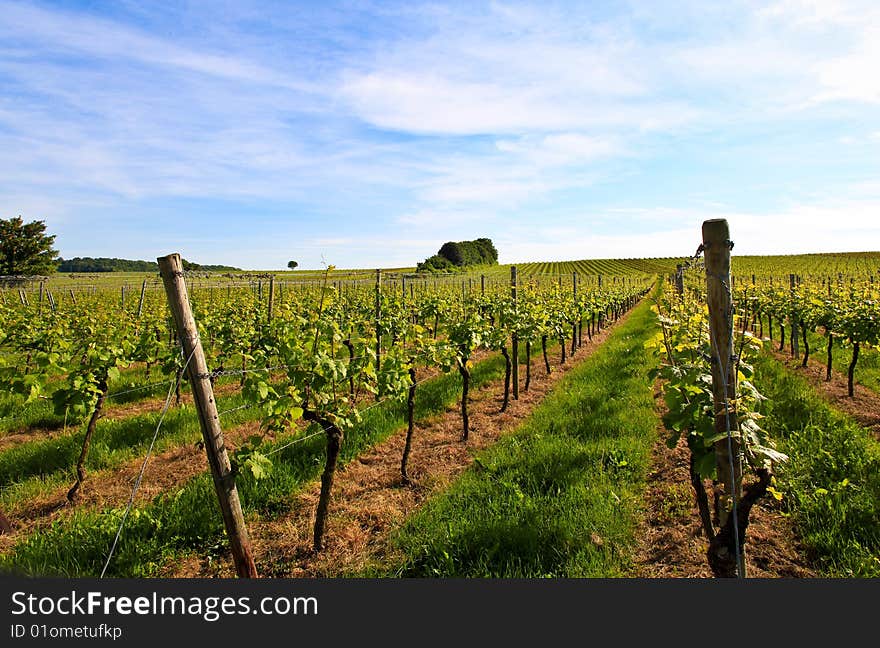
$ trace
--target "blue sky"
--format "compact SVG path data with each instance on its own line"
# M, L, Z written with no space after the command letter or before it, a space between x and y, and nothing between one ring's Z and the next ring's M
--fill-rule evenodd
M704 218L728 217L739 254L880 250L880 5L874 0L535 2L6 2L0 2L0 216L45 220L63 257L106 256L149 259L175 251L200 263L223 263L251 269L281 269L293 258L304 268L408 266L434 253L444 241L488 236L495 241L502 262L610 257L681 256L694 252Z

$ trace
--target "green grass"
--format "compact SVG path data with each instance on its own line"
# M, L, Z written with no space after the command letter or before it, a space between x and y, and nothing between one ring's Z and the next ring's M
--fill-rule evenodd
M589 360L565 376L546 399L517 430L477 457L475 463L454 485L412 516L392 539L404 558L396 564L376 565L359 575L423 577L606 577L626 575L657 423L648 376L652 361L642 345L655 326L647 304L642 304Z
M797 532L822 572L829 577L880 577L880 444L855 422L826 403L805 380L765 354L756 364L759 387L769 399L762 408L767 417L763 424L779 441L780 450L790 455L790 462L779 470L778 480Z

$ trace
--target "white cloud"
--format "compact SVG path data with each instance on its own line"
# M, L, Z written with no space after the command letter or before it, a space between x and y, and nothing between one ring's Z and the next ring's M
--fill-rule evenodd
M784 0L773 4L660 1L617 5L526 3L379 6L331 7L332 15L298 11L269 17L262 8L235 7L246 16L208 15L195 32L183 27L169 35L149 21L99 18L100 7L73 11L0 0L0 149L0 190L13 213L26 207L71 222L89 222L89 204L109 203L123 216L142 203L180 198L238 204L257 221L264 204L312 226L290 240L377 262L380 254L393 254L396 263L436 251L436 237L455 241L482 227L507 236L504 255L553 259L646 254L662 246L671 254L705 214L727 214L747 236L771 246L865 245L877 231L851 219L876 197L877 164L861 158L880 137L875 104L880 100L880 7L873 1ZM823 183L806 163L801 180L797 156L822 141L831 179ZM849 204L815 206L810 197L850 183ZM671 196L689 175L709 186L699 191L705 202ZM722 176L743 185L742 196L714 196ZM765 168L768 151L786 162L760 179L750 166ZM780 234L786 228L796 229L797 218L814 224L811 234ZM578 223L556 216L583 204ZM515 227L533 219L548 237ZM689 208L631 208L651 201ZM799 206L772 211L784 194ZM260 248L233 241L237 254ZM360 223L338 227L354 212ZM349 15L372 21L367 31ZM859 126L830 130L829 123ZM784 152L768 148L784 140Z
M499 151L519 156L538 166L554 166L584 163L621 152L622 148L614 139L607 137L593 137L578 133L560 133L537 138L526 137L515 140L498 140L495 145Z
M880 28L874 28L864 32L852 52L817 64L815 68L818 78L824 88L812 99L817 102L841 100L851 100L869 103L880 103L880 75L877 70L880 63Z
M71 51L109 59L128 59L150 64L180 68L193 72L234 80L238 82L276 85L300 91L315 89L309 84L305 84L260 64L226 55L205 53L179 46L172 40L153 37L111 21L67 12L50 11L31 6L0 1L0 10L4 19L0 24L0 32L15 40L24 37L39 42L43 52L60 52Z

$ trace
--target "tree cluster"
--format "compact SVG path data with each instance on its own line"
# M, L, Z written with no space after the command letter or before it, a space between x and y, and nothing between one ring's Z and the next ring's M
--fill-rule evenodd
M56 235L45 235L46 227L44 221L35 221L25 224L20 216L9 219L0 219L0 275L11 276L21 276L44 275L54 272L57 264L57 251L52 248Z
M155 261L131 260L116 258L106 258L77 257L70 259L59 259L58 269L60 272L73 273L131 272L158 272L158 265ZM184 260L182 262L185 270L219 271L238 271L238 268L220 265L202 265Z
M483 265L498 265L498 252L490 238L479 238L471 241L451 242L445 243L436 254L417 265L417 272L449 272L466 266Z

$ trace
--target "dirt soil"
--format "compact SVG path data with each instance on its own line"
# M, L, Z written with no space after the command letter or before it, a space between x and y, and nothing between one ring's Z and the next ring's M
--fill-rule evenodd
M788 368L806 379L829 404L852 417L862 426L870 431L880 441L880 394L854 381L854 397L848 397L848 377L844 374L832 369L831 381L825 381L826 367L824 360L817 360L811 355L807 368L801 366L802 361L791 357L790 353L778 351L778 345L772 349L774 357ZM856 367L856 377L859 372Z
M80 490L77 503L71 506L66 499L66 494L74 479L72 472L69 484L21 503L6 511L12 527L11 533L0 535L0 552L6 551L20 538L48 525L55 521L76 511L125 506L129 499L135 481L143 463L143 458L137 458L115 468L89 472ZM171 491L207 469L205 453L200 444L194 443L183 446L178 446L152 456L135 499L135 504L144 504L163 492ZM251 422L237 427L223 434L228 448L231 452L240 441L259 432L259 422Z
M316 481L292 497L290 514L274 520L249 522L249 530L259 570L263 577L335 577L358 572L370 566L389 559L393 551L388 542L389 534L430 497L443 490L472 463L474 455L517 427L541 402L558 381L592 354L610 334L613 326L597 333L590 342L585 334L582 347L560 367L558 348L550 355L553 372L546 376L540 354L533 359L531 384L528 391L523 391L525 370L520 368L520 399L510 401L507 411L500 414L504 381L497 381L472 391L469 399L470 437L467 443L461 441L462 428L459 401L448 407L446 413L416 424L408 469L411 485L402 484L400 465L406 430L398 432L337 471L325 535L325 549L317 556L312 549L312 531L320 484ZM231 577L235 575L230 555L192 556L177 561L162 573L162 577Z
M636 553L636 576L642 578L714 578L707 557L709 543L703 531L689 473L689 450L683 437L673 450L665 444L669 434L661 422L652 455L652 465L645 497L646 509L637 535L640 539ZM749 578L805 578L816 577L806 557L806 551L797 541L789 521L776 501L767 497L758 502L752 510L746 536L746 573ZM655 390L656 407L660 416L666 412L659 386Z
M653 453L653 467L649 478L647 502L648 506L640 533L641 540L637 560L637 573L640 577L653 578L677 577L712 578L706 557L708 542L703 533L689 477L689 452L683 439L674 450L665 445L666 429L662 429ZM818 576L810 566L806 550L799 544L788 519L775 501L765 497L752 511L752 521L747 531L746 555L748 576L766 578L797 578ZM834 369L831 381L826 381L824 358L813 356L805 369L786 351L778 352L778 346L771 346L773 356L791 370L802 376L835 408L849 415L880 439L880 394L856 383L853 397L848 397L847 376ZM658 394L658 408L662 413L663 406Z

